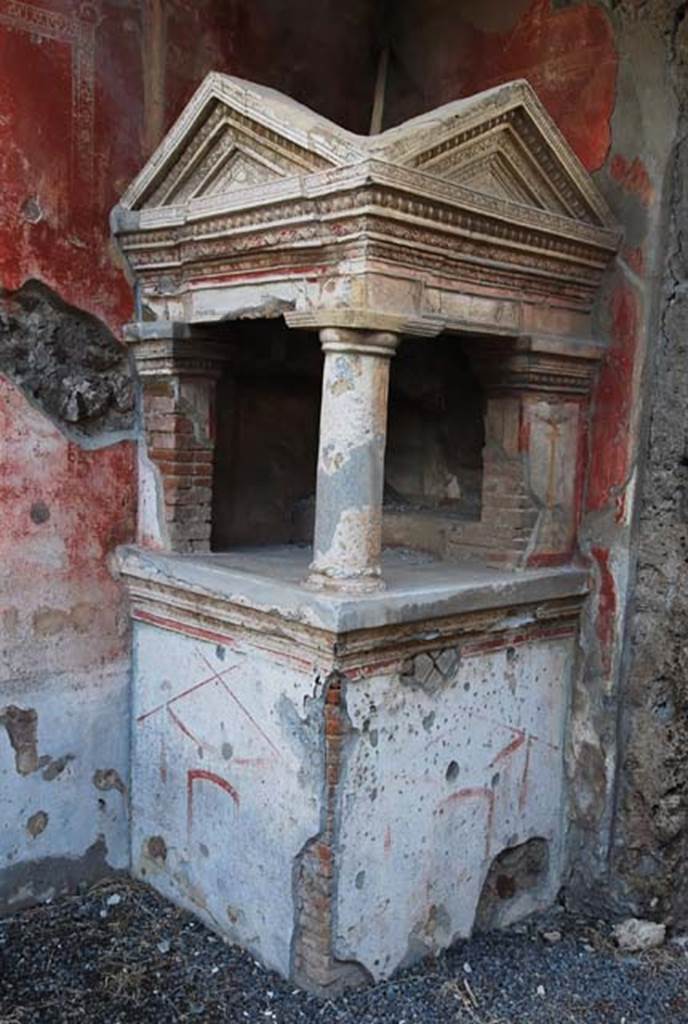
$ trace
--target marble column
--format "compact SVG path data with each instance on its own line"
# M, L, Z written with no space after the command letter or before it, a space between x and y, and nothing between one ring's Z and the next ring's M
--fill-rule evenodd
M314 555L307 583L312 586L362 592L383 588L381 565L382 511L390 360L400 339L396 334L327 327L320 335L325 358L323 377L314 539Z

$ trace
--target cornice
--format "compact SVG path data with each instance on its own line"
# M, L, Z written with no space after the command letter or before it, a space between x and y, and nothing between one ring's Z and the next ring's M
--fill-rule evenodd
M267 601L256 598L258 578L247 577L240 582L231 574L214 573L214 590L190 580L189 556L164 556L123 548L119 556L119 571L130 598L132 619L157 628L216 643L253 647L271 656L300 666L303 671L326 672L336 670L358 673L387 669L422 651L458 647L468 653L524 641L574 635L587 589L586 573L567 569L527 575L504 573L502 588L479 588L464 599L460 610L443 610L432 602L432 594L387 622L355 623L356 617L345 611L338 614L332 599L290 586L271 586L264 591L272 596ZM380 609L389 605L389 593L380 599ZM351 608L361 598L350 598L347 604ZM369 609L376 598L365 598Z

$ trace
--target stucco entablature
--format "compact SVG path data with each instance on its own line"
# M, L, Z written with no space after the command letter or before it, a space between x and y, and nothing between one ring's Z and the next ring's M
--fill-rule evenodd
M516 81L450 104L374 136L354 135L283 95L227 76L211 73L113 212L113 228L139 287L146 316L196 323L249 316L282 315L295 326L346 325L432 335L444 330L478 329L493 333L589 334L588 314L601 277L618 245L618 232L603 197L526 82Z

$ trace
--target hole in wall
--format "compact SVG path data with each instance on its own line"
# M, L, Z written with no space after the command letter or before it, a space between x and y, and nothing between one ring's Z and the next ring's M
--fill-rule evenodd
M548 841L540 837L533 837L525 842L503 850L493 859L482 890L476 914L476 930L484 931L504 926L512 920L516 903L525 895L537 896L538 890L543 889L548 880L550 855ZM524 906L524 912L528 912L528 908Z
M77 437L92 436L104 431L130 430L134 424L134 384L128 354L106 325L95 317L64 302L57 293L37 280L30 280L14 293L0 288L0 371L8 376L33 402L62 427L73 431Z
M458 778L460 770L457 761L452 760L449 764L446 770L445 777L448 782L453 782Z

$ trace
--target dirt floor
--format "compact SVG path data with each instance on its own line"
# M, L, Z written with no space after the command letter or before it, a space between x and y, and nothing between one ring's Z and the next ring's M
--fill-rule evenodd
M230 947L191 917L169 905L144 886L125 880L99 885L88 892L0 920L0 1024L54 1024L76 1021L97 1024L161 1024L200 1021L204 1024L289 1024L307 1021L336 1024L640 1024L688 1024L688 956L679 942L639 955L621 955L610 940L607 926L582 921L559 911L506 932L480 936L387 982L327 1002L309 997L260 967L249 955Z

